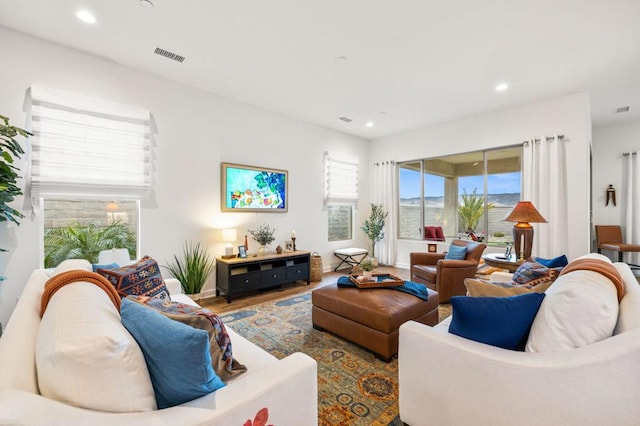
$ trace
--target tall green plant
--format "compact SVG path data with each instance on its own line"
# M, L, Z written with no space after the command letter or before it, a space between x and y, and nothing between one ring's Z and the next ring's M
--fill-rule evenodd
M106 227L100 228L94 225L83 226L77 223L64 228L50 228L45 230L44 240L45 268L55 267L65 259L86 259L92 263L97 263L100 251L116 248L127 248L130 254L135 254L136 246L136 238L134 232L121 222L117 221Z
M375 257L375 244L384 238L384 234L383 230L388 213L382 209L382 205L372 203L369 218L365 220L361 228L364 231L371 243L371 257Z
M472 194L467 194L466 189L463 189L462 202L458 208L458 212L465 231L474 231L477 226L480 219L484 214L484 198L477 195L477 191L475 187ZM487 203L487 209L490 209L494 207L493 203Z
M163 267L169 271L173 277L180 281L183 291L187 294L195 294L200 293L208 277L212 273L214 266L214 261L209 255L207 250L198 243L184 243L182 258L174 255L174 260Z
M19 219L24 217L20 212L8 205L14 200L16 196L22 195L22 191L17 184L17 179L21 177L18 173L19 169L13 165L15 159L19 159L24 152L20 144L16 139L17 136L29 137L31 133L23 129L10 125L7 117L0 115L0 222L9 221L13 222L19 225ZM0 248L1 252L6 250Z

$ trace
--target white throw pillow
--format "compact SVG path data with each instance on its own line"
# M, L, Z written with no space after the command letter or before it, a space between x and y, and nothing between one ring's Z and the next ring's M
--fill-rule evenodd
M96 285L86 282L76 282L60 288L51 298L41 321L36 344L36 362L40 392L45 397L79 407L110 412L127 412L150 411L156 409L155 395L143 355L137 343L121 323L120 314L105 292Z
M611 336L616 325L618 314L618 301L616 288L610 280L597 272L585 270L578 270L560 276L546 292L546 296L534 320L525 350L529 352L544 352L563 351L588 345Z
M613 264L621 275L624 281L625 290L625 294L619 305L619 309L618 320L613 334L617 334L640 327L640 285L630 268L626 263L617 262Z

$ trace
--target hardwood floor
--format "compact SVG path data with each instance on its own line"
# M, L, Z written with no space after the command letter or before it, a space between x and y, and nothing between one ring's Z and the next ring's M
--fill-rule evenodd
M304 282L298 282L286 284L281 287L262 291L250 292L233 299L231 303L227 303L226 298L221 296L203 299L197 302L202 306L207 308L218 314L223 314L227 312L243 309L262 303L278 299L294 296L320 287L334 281L338 277L349 273L349 269L344 269L333 273L333 271L324 273L321 281L312 283L308 285ZM399 268L382 266L375 269L375 273L389 273L399 277L405 280L409 280L409 270ZM440 321L450 315L451 309L449 304L442 304L439 308Z

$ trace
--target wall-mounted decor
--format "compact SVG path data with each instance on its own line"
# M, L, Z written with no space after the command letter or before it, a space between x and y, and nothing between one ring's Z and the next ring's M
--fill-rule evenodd
M288 171L227 163L221 163L221 211L226 212L287 212L288 208L287 192L288 188Z

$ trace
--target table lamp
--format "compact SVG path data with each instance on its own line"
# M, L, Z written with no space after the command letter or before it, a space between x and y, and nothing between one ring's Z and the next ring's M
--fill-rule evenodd
M225 254L223 258L227 259L235 257L233 253L233 243L235 243L237 239L237 234L236 229L222 229L222 240L226 243L225 248Z
M519 256L519 261L523 261L531 256L534 231L530 223L545 223L547 222L530 201L519 201L508 216L504 220L508 222L517 222L513 229L513 236L516 256Z

